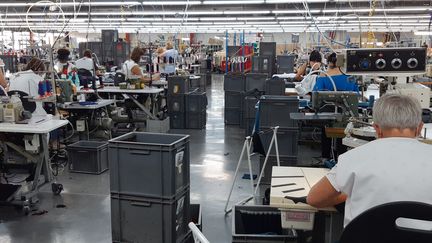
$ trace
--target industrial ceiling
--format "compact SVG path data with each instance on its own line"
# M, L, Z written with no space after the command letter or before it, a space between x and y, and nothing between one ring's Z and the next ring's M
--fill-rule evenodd
M341 30L355 32L377 31L408 32L412 31L421 32L429 32L432 9L431 1L402 1L394 0L390 1L358 0L345 1L337 0L233 0L145 1L130 1L71 0L67 1L1 1L0 6L0 26L1 30L42 31L66 31L95 32L101 29L117 29L121 32L158 33L196 32L201 33L232 32L242 31L249 32L309 32Z

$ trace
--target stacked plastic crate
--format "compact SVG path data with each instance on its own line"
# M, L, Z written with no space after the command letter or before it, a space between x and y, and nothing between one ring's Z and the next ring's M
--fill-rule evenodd
M290 118L290 113L298 112L299 102L298 97L282 96L268 96L266 95L261 97L260 102L260 130L262 133L261 140L266 152L268 150L273 134L270 130L273 127L279 126L277 135L279 156L280 158L281 166L292 166L297 164L299 130L297 121ZM271 173L271 166L277 166L276 153L275 146L273 146L266 167L266 172L263 179L263 183L270 183ZM263 155L260 160L260 164L262 168L265 157Z
M168 242L177 243L184 242L189 233L188 226L190 219L190 164L189 135L142 133L129 133L109 141L110 182L111 198L111 210L112 242Z
M189 76L169 76L168 79L167 105L168 109L168 114L170 118L170 129L186 129L186 103L185 96L189 91Z
M242 120L242 112L243 102L245 90L245 76L242 74L226 74L224 77L225 104L224 114L225 125L240 125Z
M185 124L187 129L204 129L206 126L207 115L206 111L207 105L207 98L206 93L198 90L189 93L185 95L186 100L185 113L186 119Z

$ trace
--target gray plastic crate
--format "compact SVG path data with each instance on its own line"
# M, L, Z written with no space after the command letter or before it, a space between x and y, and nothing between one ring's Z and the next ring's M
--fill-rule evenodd
M204 111L198 112L187 112L186 115L186 121L185 119L186 125L186 129L204 129L206 126L207 114L205 110Z
M186 102L186 107L185 111L188 112L201 112L206 110L208 101L207 100L206 92L199 91L197 92L188 93L185 98Z
M224 79L224 91L229 91L244 92L245 90L245 78L243 74L225 74Z
M196 88L202 91L206 91L206 81L205 76L199 76L201 74L199 74L196 76L200 78L190 78L190 88Z
M244 118L246 119L255 118L256 116L256 105L259 99L257 97L251 96L246 96L244 100L244 109L243 107L244 114Z
M259 52L260 56L276 56L276 42L260 42L259 48Z
M170 76L167 78L168 84L168 95L173 95L184 94L188 92L189 90L189 77L187 76Z
M277 161L276 156L269 156L267 163L261 183L265 184L270 185L271 181L272 169L273 166L277 166ZM297 157L291 156L279 156L280 164L280 166L296 166L298 162L298 161ZM265 156L260 156L260 168L259 166L260 172L263 166L265 158Z
M190 194L188 189L174 199L169 200L163 199L142 198L130 197L111 194L111 214L112 236L113 242L124 243L124 242L145 243L145 242L178 243L183 242L189 231L187 226L190 221Z
M298 144L299 132L297 129L283 128L279 128L277 133L277 137L279 152L279 156L298 156ZM268 151L273 134L273 131L269 128L264 127L260 127L260 136L262 144L266 153ZM276 155L275 144L274 144L271 151L270 155Z
M172 198L187 187L189 187L190 181L190 168L189 135L187 135L132 132L110 140L109 143L109 158L111 171L110 176L111 193L119 193L126 195L145 197L166 198Z
M250 73L245 75L245 90L248 91L255 90L264 91L265 87L265 83L267 78L267 74L259 73Z
M239 108L225 108L224 113L224 120L226 125L240 125L241 119L241 112Z
M225 108L232 108L243 109L242 105L243 107L244 92L225 91Z
M288 73L293 73L294 71L294 67L295 55L278 55L277 58L277 71L279 74Z
M183 94L179 94L177 95L171 95L167 96L168 108L167 106L169 114L170 113L175 112L184 112L185 110L185 95Z
M108 170L108 142L88 141L83 140L67 146L68 157L69 161L69 171L78 173L99 174L103 173L104 171Z
M232 226L232 243L272 243L276 242L283 243L290 243L295 242L296 238L294 231L287 229L283 229L281 225L281 214L278 208L267 206L241 206L237 205L233 207Z
M170 128L173 129L184 129L186 128L185 117L185 113L183 112L172 112L167 115L170 117Z
M260 126L267 127L272 127L279 126L283 128L285 127L289 128L298 127L298 121L294 120L290 118L290 113L298 112L299 108L299 101L297 97L281 96L269 96L265 95L260 98Z
M265 87L265 94L267 95L280 96L284 96L286 87L284 79L276 78L277 77L266 80Z
M253 135L252 133L254 128L255 122L255 118L251 118L247 119L243 119L245 132L245 136L249 136Z

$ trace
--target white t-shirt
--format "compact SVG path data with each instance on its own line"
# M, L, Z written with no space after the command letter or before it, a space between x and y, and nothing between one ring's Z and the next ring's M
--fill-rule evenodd
M301 83L297 85L296 84L295 90L296 88L297 93L301 96L305 95L313 91L313 90L315 86L318 75L312 75L305 77L301 82Z
M376 206L391 202L400 201L414 201L432 204L432 145L422 143L415 139L407 138L386 138L373 141L349 151L339 157L338 163L326 176L336 191L345 193L348 197L345 207L345 212L344 227L353 219L365 211Z
M141 78L141 76L139 75L134 75L132 72L133 67L137 66L136 62L132 60L126 60L122 67L122 71L125 76L127 80L130 79L134 79Z
M67 73L69 74L72 70L74 67L75 66L71 63L67 62L68 63L63 63L57 62L55 66L56 72L58 73L62 73L63 71L64 66L68 65L67 66Z
M163 69L162 73L168 74L175 73L176 71L176 63L178 56L178 51L174 49L168 49L164 54L165 59L166 57L166 62ZM171 58L171 63L170 61Z
M86 57L82 57L84 58L78 59L75 63L75 65L77 69L84 69L88 70L92 73L94 74L94 61L90 58Z
M39 96L38 92L39 82L44 80L42 77L36 74L31 70L27 70L29 71L25 71L19 72L11 76L9 86L9 91L21 91L26 93L30 96L33 97L37 97ZM36 102L36 110L34 114L42 115L46 115L46 113L42 106L42 102Z

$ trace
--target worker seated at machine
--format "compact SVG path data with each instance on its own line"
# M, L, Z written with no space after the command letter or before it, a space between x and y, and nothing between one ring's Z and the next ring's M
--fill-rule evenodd
M345 209L344 226L348 225L352 220L367 210L382 204L400 201L411 201L432 204L432 198L430 194L432 163L431 164L432 152L431 145L422 143L416 139L420 134L423 126L420 105L418 101L410 97L398 94L388 94L383 96L378 100L373 108L373 118L377 139L364 145L351 150L340 156L338 164L310 190L307 200L309 205L319 208L331 207L346 200Z
M10 93L14 91L22 92L31 98L37 98L39 95L39 84L44 81L43 75L44 77L45 66L42 60L35 57L33 57L24 69L24 71L19 72L11 76L10 80L9 85L6 89ZM44 116L48 115L44 109L41 102L36 102L36 109L33 113L33 115ZM5 83L4 76L0 75L0 83ZM21 97L22 99L26 97Z
M69 50L65 48L62 48L57 50L57 57L58 61L55 66L55 69L57 73L60 76L65 75L66 77L74 70L75 66L70 62L69 61L70 52Z
M126 78L126 80L138 80L142 81L145 85L149 86L153 80L159 80L160 76L158 74L154 74L150 77L144 75L139 65L138 64L140 61L141 57L145 54L142 48L138 47L135 47L130 55L130 59L128 60L123 64L122 71Z
M310 53L309 60L309 62L301 66L297 71L295 78L295 80L300 81L301 81L301 83L295 87L299 95L302 96L308 94L313 91L316 81L316 79L320 73L319 71L322 67L322 56L320 52L316 50L315 50Z
M75 63L80 81L84 88L85 89L89 89L88 84L91 83L92 87L92 89L96 89L96 76L101 76L101 74L95 61L93 60L92 55L92 51L88 49L84 51L83 56L82 58L77 60ZM103 86L103 82L99 85Z
M7 81L6 80L5 76L3 72L4 71L0 69L0 96L3 95L5 95L6 89L8 85Z
M325 74L321 74L321 76L317 78L313 91L335 91L336 86L336 91L350 91L359 92L358 86L355 82L351 81L351 77L342 73L340 69L336 64L337 60L337 56L336 53L331 53L327 58L327 64L328 68ZM333 81L335 86L334 88Z
M314 92L320 91L334 91L336 87L336 91L345 91L360 92L356 83L351 81L350 76L344 75L336 65L337 59L336 53L333 53L327 57L328 68L327 72L316 79L316 83L313 89L312 103L321 103L316 100L319 95ZM338 138L336 140L335 147L332 147L332 139L326 136L325 126L321 128L321 138L322 154L321 156L324 162L329 160L332 158L337 160L338 154L344 153L346 151L346 147L342 143L342 139ZM334 106L330 105L325 106L321 107L315 112L335 112ZM357 110L353 110L351 114L358 114ZM339 108L337 112L341 112Z
M163 69L161 72L166 76L166 77L170 75L175 75L176 73L176 61L178 57L178 51L176 50L171 42L168 42L165 47L165 51L163 53L159 54L159 57L163 59L163 64L164 62Z

